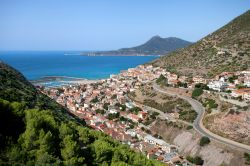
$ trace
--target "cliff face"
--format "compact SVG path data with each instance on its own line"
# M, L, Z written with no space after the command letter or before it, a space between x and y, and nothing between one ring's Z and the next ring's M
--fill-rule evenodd
M178 50L160 58L152 62L153 65L158 66L169 68L174 68L180 73L186 75L192 75L197 74L204 75L207 77L212 77L217 74L223 71L228 71L245 70L250 69L250 11L247 12L236 18L229 23L213 33L209 35L197 42L188 47Z

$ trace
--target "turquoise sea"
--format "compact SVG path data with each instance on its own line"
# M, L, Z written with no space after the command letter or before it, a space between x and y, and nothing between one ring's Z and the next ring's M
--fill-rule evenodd
M121 70L125 70L132 67L151 61L159 56L86 56L80 55L80 52L56 51L2 51L0 54L0 60L10 65L20 71L25 75L27 79L32 80L37 80L42 78L46 76L61 76L74 77L88 79L97 79L108 78L112 74L118 74Z

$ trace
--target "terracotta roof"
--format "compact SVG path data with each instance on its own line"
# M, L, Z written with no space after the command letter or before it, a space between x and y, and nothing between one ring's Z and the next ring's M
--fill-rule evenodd
M234 93L238 93L241 94L245 93L250 94L250 88L242 88L244 89L235 90Z
M159 156L158 155L157 160L161 161L165 158L163 156Z

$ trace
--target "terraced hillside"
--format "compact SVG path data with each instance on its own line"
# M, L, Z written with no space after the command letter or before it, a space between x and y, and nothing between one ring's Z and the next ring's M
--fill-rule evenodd
M207 77L212 77L219 73L223 71L230 71L245 70L250 69L250 10L249 10L233 20L229 23L213 33L209 34L209 35L188 47L179 50L171 53L156 60L151 63L155 66L159 66L166 67L167 69L187 76L197 74L203 75Z

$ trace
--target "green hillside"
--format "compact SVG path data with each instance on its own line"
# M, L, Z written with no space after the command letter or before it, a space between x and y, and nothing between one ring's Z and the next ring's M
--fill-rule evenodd
M229 23L218 30L195 43L190 46L171 53L156 60L152 62L153 65L158 66L166 67L167 69L171 69L181 74L186 75L192 75L196 74L203 75L207 77L212 77L224 71L230 71L245 70L250 69L250 11L247 12L236 18Z
M149 165L162 165L157 161L149 160L143 155L130 150L128 146L122 144L108 136L102 133L91 129L87 127L78 119L68 114L66 110L49 98L39 92L16 70L1 62L0 65L0 165L136 165L140 166Z

